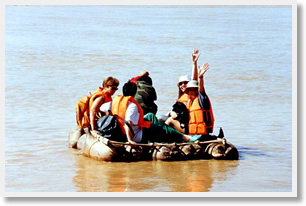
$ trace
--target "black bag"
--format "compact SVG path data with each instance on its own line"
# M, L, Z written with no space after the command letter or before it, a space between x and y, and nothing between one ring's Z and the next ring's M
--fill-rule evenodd
M106 115L102 117L97 121L97 129L102 136L109 139L110 140L121 142L126 142L127 140L126 136L122 131L121 129L117 118L120 118L119 116L115 115ZM126 121L121 118L124 122L127 124L128 124ZM133 130L131 130L133 135L134 135ZM128 125L129 127L131 126L129 125Z

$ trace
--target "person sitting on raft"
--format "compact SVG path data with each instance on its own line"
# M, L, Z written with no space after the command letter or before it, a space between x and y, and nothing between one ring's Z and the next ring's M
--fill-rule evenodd
M189 112L187 109L186 105L180 102L176 102L172 107L172 111L170 111L168 117L164 123L172 127L178 131L184 134L189 134L188 130L189 118Z
M214 124L214 119L213 112L210 100L205 91L204 84L204 75L210 67L206 62L199 70L198 77L199 81L191 80L187 85L187 89L188 99L186 103L185 103L187 108L189 112L189 135L206 135L213 132Z
M131 144L137 143L160 142L192 142L200 138L199 135L191 136L183 134L162 122L158 122L157 118L153 113L149 113L145 115L140 105L135 101L134 97L136 94L137 89L136 85L130 82L126 82L123 87L123 95L119 95L114 98L112 105L111 111L113 115L117 115L126 120L130 125L134 133L134 136L127 125L119 119L119 123L122 130L124 134L126 134L128 142L133 143Z
M210 101L205 91L204 84L204 75L209 68L209 66L206 62L198 71L197 66L197 60L199 56L198 50L194 50L192 57L193 66L192 71L194 79L195 77L199 81L193 80L189 81L186 86L185 91L183 95L177 101L186 105L189 113L189 118L188 127L185 126L184 128L180 125L182 124L176 117L176 112L172 112L170 117L166 120L166 124L173 126L174 128L183 133L193 135L197 134L202 135L206 135L213 132L214 122L214 118L212 109ZM183 110L184 108L180 109Z
M164 120L166 124L171 126L182 133L187 134L189 133L188 127L189 121L189 113L185 105L189 99L187 91L187 85L189 81L190 83L190 79L188 75L183 75L185 76L180 76L179 81L177 84L178 88L178 97L177 102L171 107L173 107L172 111L169 112L160 119ZM198 73L197 69L198 69L197 63L200 56L200 54L198 49L194 49L192 55L191 53L192 67L192 80L197 80Z
M130 82L135 83L137 86L137 92L135 98L135 100L139 103L142 108L144 112L144 114L151 113L155 114L156 115L158 107L155 103L156 102L153 102L157 100L157 96L155 88L154 89L152 80L149 75L149 72L145 71L143 72L142 72L140 76L135 77L130 80Z
M187 75L183 75L185 76L180 76L179 81L177 85L178 87L178 100L180 100L180 102L186 103L188 98L188 95L186 91L187 85L190 80L189 76ZM192 80L197 80L197 68L198 70L197 62L200 55L199 51L198 49L194 49L193 53L191 54L192 64ZM187 100L184 102L182 101Z
M99 87L92 96L89 103L90 118L90 122L91 130L95 132L95 133L99 133L99 132L96 128L96 122L100 114L100 108L102 104L113 101L112 100L112 96L118 89L119 83L118 79L115 78L110 76L110 77L105 78L102 84L102 87Z

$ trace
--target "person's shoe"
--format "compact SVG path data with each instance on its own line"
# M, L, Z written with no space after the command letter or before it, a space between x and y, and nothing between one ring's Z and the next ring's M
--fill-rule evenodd
M190 135L190 141L189 139L188 143L192 143L201 138L203 136L201 135Z

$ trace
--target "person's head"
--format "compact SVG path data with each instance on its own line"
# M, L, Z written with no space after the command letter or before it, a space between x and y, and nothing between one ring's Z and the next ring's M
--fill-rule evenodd
M102 84L103 89L108 93L112 95L118 90L119 82L119 80L111 76L110 76L106 78L105 78Z
M137 87L136 84L133 83L129 81L128 82L124 84L122 89L123 91L123 96L133 96L133 97L135 96L137 91Z
M139 81L143 81L150 85L154 84L152 82L152 80L149 76L145 75L146 76L142 76L137 80Z
M187 85L187 84L190 80L190 78L186 75L182 76L179 78L179 81L177 85L179 88L179 97L186 91Z
M192 80L188 82L187 86L186 91L189 96L189 98L193 100L194 99L198 96L198 81L194 80Z
M172 111L176 113L177 115L178 116L174 119L177 119L180 123L187 124L188 124L189 120L189 113L187 109L186 105L180 102L176 102L172 107Z

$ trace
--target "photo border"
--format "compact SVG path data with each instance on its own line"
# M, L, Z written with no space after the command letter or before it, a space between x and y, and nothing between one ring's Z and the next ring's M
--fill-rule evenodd
M298 152L297 141L298 130L297 125L297 56L297 2L289 0L266 0L250 1L236 0L232 1L222 0L212 1L192 0L174 1L176 0L154 1L140 1L130 0L126 1L122 0L107 1L87 0L55 0L51 1L41 0L11 0L9 1L1 2L0 12L0 16L1 36L1 48L0 52L1 68L5 68L5 39L4 35L5 23L5 6L20 5L132 5L180 5L184 6L188 5L193 6L207 5L226 6L232 5L251 6L280 6L284 5L288 6L292 6L292 192L221 192L223 193L215 192L174 192L170 193L158 192L129 192L125 193L109 192L90 193L80 192L29 192L5 192L5 167L3 167L3 175L1 175L1 182L2 183L1 193L3 197L298 197L297 176L297 156ZM1 86L0 84L1 92L0 112L1 118L1 144L1 161L4 166L5 164L5 69L1 69Z

